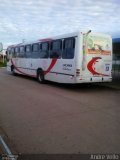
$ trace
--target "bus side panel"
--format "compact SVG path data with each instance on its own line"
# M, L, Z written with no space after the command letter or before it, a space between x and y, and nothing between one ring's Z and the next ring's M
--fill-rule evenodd
M52 69L51 68L50 72L45 75L45 79L56 82L63 83L75 83L74 78L74 65L75 67L74 59L70 60L66 59L68 60L63 59L65 60L61 59L57 59L56 63ZM51 60L52 62L52 59Z

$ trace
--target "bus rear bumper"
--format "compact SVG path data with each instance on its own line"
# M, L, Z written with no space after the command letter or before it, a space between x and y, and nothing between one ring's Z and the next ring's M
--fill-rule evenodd
M106 76L102 77L77 77L76 79L76 83L89 83L102 82L111 82L112 81L112 77L109 77Z

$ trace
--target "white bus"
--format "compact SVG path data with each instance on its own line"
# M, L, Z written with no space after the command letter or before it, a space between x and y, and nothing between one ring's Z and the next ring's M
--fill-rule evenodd
M23 43L15 45L12 45L7 48L7 58L8 56L7 70L15 74L20 74L29 76L37 78L40 83L44 83L46 80L61 83L80 83L103 82L110 82L112 79L112 41L111 37L109 35L98 33L93 33L89 30L87 33L79 32L72 33L54 37L46 39L41 39L37 41L33 42Z

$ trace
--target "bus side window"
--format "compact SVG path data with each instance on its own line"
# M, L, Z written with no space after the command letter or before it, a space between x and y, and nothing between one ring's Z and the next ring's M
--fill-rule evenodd
M51 44L50 57L51 58L61 58L62 46L62 40L54 40L56 41L52 41Z
M27 58L31 58L31 45L26 45L25 48L25 57Z
M16 47L15 50L16 57L19 57L19 47Z
M13 47L11 50L12 57L15 58L16 57L15 50Z
M33 44L32 47L32 56L30 57L35 58L40 58L39 48L39 44L37 43L35 44Z
M63 45L63 49L62 58L65 59L73 59L74 57L75 43L75 39L73 36L72 38L68 38L64 39Z
M25 56L25 47L24 46L20 46L20 50L19 55L20 58L24 58Z
M49 43L47 42L43 42L40 46L40 58L48 58L49 56Z

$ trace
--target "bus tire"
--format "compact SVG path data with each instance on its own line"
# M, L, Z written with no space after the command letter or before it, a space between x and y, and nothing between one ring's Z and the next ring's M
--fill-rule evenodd
M44 74L43 70L38 70L37 73L37 78L38 82L43 84L44 82L45 84Z

